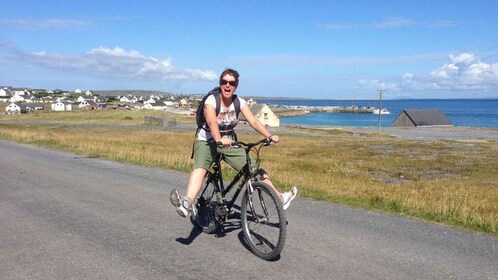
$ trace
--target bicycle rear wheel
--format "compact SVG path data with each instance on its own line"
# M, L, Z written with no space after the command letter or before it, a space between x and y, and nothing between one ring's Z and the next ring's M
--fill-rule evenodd
M215 187L213 182L207 182L201 194L196 203L193 207L195 207L195 214L191 216L192 222L201 230L205 233L211 234L215 232L217 226L215 214L215 196L214 198L215 191Z
M266 260L273 260L279 256L284 246L286 238L286 221L284 211L282 205L278 196L274 189L263 183L259 182L252 183L253 191L251 195L246 191L242 200L241 211L241 220L244 236L247 243L252 252L259 257Z

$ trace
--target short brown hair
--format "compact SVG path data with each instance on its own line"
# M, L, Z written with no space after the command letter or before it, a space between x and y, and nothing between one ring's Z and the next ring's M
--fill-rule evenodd
M222 80L223 77L228 74L229 75L234 77L235 79L236 84L238 85L239 81L239 73L235 70L230 68L226 68L221 74L219 80L219 84L221 84Z

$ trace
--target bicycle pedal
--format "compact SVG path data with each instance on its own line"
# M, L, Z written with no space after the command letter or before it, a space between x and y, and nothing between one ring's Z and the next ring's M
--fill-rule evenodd
M236 214L234 210L229 210L227 213L227 218L230 219L236 217Z
M219 225L216 230L215 237L216 238L221 238L226 236L226 234L223 229L224 228L220 225Z

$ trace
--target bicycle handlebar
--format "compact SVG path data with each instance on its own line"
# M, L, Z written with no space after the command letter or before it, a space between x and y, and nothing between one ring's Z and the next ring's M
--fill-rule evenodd
M265 146L271 145L274 142L268 138L263 138L263 139L256 142L250 143L243 142L239 141L232 141L231 147L238 147L243 146L249 148L251 148L259 145L262 144ZM221 141L217 141L216 143L218 146L222 146L222 142Z

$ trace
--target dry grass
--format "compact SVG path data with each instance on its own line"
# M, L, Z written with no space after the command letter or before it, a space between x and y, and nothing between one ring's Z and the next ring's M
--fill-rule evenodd
M108 124L131 125L142 125L144 122L144 116L150 116L157 117L166 116L174 118L178 123L187 123L193 121L194 117L185 115L175 114L167 112L150 110L129 110L121 109L111 110L78 110L66 112L46 111L39 111L26 114L6 114L0 116L0 120L7 122L22 122L29 123L33 122L56 123L74 123L97 124Z
M282 191L296 184L300 189L300 196L396 213L498 235L498 142L466 143L450 141L428 141L405 140L369 135L361 135L341 132L317 136L299 136L281 135L281 143L264 149L262 153L264 168L270 171L273 180ZM190 157L192 141L192 132L176 132L110 128L50 127L0 125L0 138L27 143L37 144L73 152L82 155L100 157L118 161L188 171L192 164ZM246 141L256 140L259 136L252 134L242 134L238 137Z

